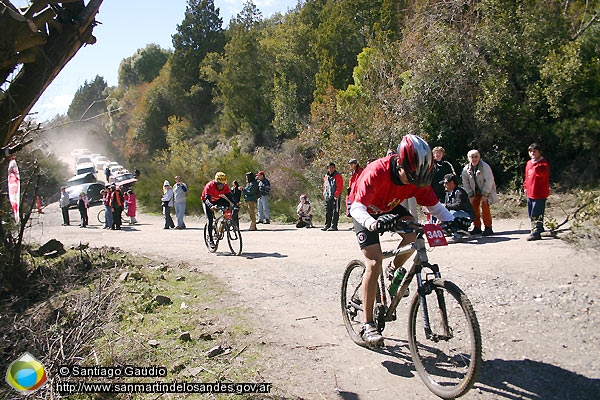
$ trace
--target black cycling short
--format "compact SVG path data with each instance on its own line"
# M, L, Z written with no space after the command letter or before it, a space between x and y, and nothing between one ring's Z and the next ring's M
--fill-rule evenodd
M366 228L353 219L354 225L354 230L361 250L370 245L380 243L379 237L379 233L375 231L370 231ZM389 214L399 215L401 217L412 216L408 210L401 205L397 205L394 209L386 213L375 215L370 215L374 218L377 219L380 215Z

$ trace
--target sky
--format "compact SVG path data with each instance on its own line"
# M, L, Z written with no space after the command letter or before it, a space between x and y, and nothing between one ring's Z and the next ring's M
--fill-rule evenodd
M154 43L165 49L172 49L172 36L176 31L176 26L182 22L187 4L187 0L171 0L167 1L151 0L103 0L95 20L101 23L94 28L93 33L97 40L96 44L83 46L63 69L47 89L31 111L38 121L46 121L58 114L65 114L77 90L87 82L92 82L97 75L102 76L109 86L116 86L118 82L118 68L122 60L133 55L138 49L145 48L147 44ZM296 7L298 0L253 0L254 3L264 17L269 17L278 12L284 13ZM219 8L220 15L225 25L242 10L245 0L214 0L215 8ZM31 2L27 0L12 0L12 4L18 7L26 6Z

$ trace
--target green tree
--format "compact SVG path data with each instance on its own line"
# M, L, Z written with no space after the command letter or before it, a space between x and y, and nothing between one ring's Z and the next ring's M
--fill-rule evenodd
M107 89L107 84L103 77L97 75L92 82L85 81L83 85L76 92L67 112L67 114L71 120L78 120L91 118L106 112L106 107L105 100L108 94L104 91Z
M272 111L268 98L272 73L269 66L265 63L260 45L260 26L263 16L253 3L250 1L245 3L243 9L230 23L228 32L229 40L225 48L225 52L222 62L223 67L218 82L219 100L222 105L221 126L221 132L227 137L239 134L250 137L255 146L263 144L267 129L271 119Z
M123 59L119 67L118 81L120 86L127 88L145 83L149 83L159 75L161 69L165 64L170 54L168 50L162 49L158 44L150 44L142 49L138 49L133 56Z
M216 53L222 54L225 43L225 36L222 27L222 20L219 14L219 9L214 7L214 0L189 0L183 21L177 28L177 32L173 37L173 43L174 51L170 61L171 65L169 84L169 88L174 106L178 113L193 121L196 128L200 130L207 124L215 118L216 106L213 98L214 82L201 79L200 67L207 54Z

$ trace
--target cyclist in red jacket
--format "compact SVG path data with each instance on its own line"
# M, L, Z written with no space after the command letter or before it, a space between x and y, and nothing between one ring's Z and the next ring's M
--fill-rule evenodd
M378 159L367 165L353 187L350 195L351 205L350 213L354 221L354 230L365 259L366 270L363 276L362 293L364 308L365 322L361 330L361 337L369 346L383 346L383 337L373 322L373 310L377 288L377 280L382 268L382 252L379 240L379 234L391 229L395 222L397 216L404 220L412 221L414 219L408 210L401 205L402 201L414 196L419 204L427 207L431 213L441 221L453 221L454 217L439 201L430 185L432 177L433 159L430 147L422 138L414 135L406 135L397 148L397 153ZM385 272L389 277L411 257L412 253L396 256ZM402 234L403 239L399 246L409 243L417 239L414 233Z
M211 235L209 241L211 245L215 245L212 238L214 214L213 210L218 206L228 207L231 204L226 200L228 199L233 202L232 194L228 185L227 184L227 177L225 173L221 172L217 172L214 179L208 182L205 186L201 195L201 197L203 204L203 208L208 220L208 224L207 228Z

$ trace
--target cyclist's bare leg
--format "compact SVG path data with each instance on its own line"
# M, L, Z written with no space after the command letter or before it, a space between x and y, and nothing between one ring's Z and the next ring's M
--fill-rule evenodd
M396 256L393 261L394 266L394 270L404 265L409 258L411 258L415 251L411 251L411 252L399 255ZM407 244L414 242L416 239L416 235L413 231L412 233L404 233L400 234L403 240L399 243L398 248ZM402 218L402 220L407 221L414 221L414 218L411 216L407 216Z
M382 269L382 253L380 244L376 243L365 247L362 251L365 258L365 263L366 269L363 276L362 289L362 294L365 319L365 323L373 322L373 309L376 297L377 289L377 281Z

